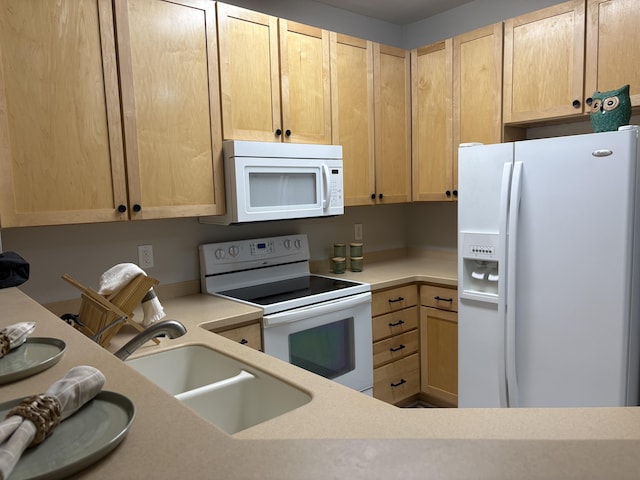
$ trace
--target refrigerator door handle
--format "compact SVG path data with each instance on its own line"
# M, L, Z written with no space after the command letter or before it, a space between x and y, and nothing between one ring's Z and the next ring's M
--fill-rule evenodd
M512 162L504 163L501 184L499 211L500 222L498 228L499 237L498 252L498 272L500 280L498 284L498 317L500 324L500 334L503 339L506 338L505 328L506 322L506 282L507 276L505 270L507 266L507 231L511 181L512 169ZM508 407L505 342L500 343L500 350L497 354L499 360L497 366L499 398L499 406L503 408Z
M514 166L510 196L508 220L507 261L507 281L505 335L506 371L507 391L507 403L509 407L518 407L518 390L516 370L516 317L516 307L515 303L516 293L516 279L519 211L521 196L523 168L522 162L515 161Z

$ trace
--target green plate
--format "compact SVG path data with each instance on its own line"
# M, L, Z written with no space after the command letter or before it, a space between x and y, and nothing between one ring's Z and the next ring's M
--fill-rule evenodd
M51 480L67 477L96 462L116 448L129 431L135 416L135 406L129 398L114 392L102 391L73 415L58 425L49 438L39 445L25 451L8 480L44 479ZM0 418L4 418L10 409L23 399L19 398L0 404Z
M4 357L0 358L0 384L8 383L20 379L28 377L47 369L54 365L61 359L66 347L65 342L59 339L43 337L29 337L22 345L9 351Z

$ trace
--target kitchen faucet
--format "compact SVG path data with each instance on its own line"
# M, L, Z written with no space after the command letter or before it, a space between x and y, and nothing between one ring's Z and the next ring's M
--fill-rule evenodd
M154 324L153 324L138 334L117 351L115 352L115 356L124 361L140 347L145 343L153 338L163 335L167 335L172 339L180 337L186 333L186 329L182 323L176 320L165 320Z

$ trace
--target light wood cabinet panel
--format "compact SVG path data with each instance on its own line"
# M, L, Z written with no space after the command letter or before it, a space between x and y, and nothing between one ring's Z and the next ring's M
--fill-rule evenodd
M594 91L607 91L616 89L629 83L632 106L640 106L640 51L639 47L640 43L640 3L636 0L588 0L587 7L587 33L585 87L585 96L590 97Z
M329 31L240 8L218 3L217 9L218 17L221 97L223 125L223 137L227 139L326 144L331 144L331 104Z
M374 46L374 91L375 113L375 152L376 184L375 199L378 204L410 202L411 198L411 101L410 78L410 53L402 49L376 44Z
M171 217L223 214L222 162L217 52L214 5L210 2L195 0L168 1L162 0L115 0L120 67L128 183L132 219L166 218ZM167 19L171 19L171 29L167 28Z
M409 331L418 328L418 308L415 306L412 307L373 317L372 332L373 342Z
M404 285L406 286L397 287L377 292L372 295L372 316L376 316L407 308L416 305L418 300L418 291L416 285Z
M117 206L127 204L114 31L111 2L63 0L55 2L26 2L19 0L8 0L0 5L0 171L0 222L2 227L126 220L128 215L117 212Z
M280 46L280 61L282 104L282 123L285 134L283 140L298 143L331 144L331 108L329 32L321 29L279 18Z
M282 129L281 110L278 33L277 18L271 16L217 2L217 16L219 40L220 74L220 84L222 111L223 138L262 141L281 141L275 132Z
M331 42L332 108L332 130L333 144L341 145L343 152L344 194L345 206L372 204L371 194L375 192L374 109L373 86L373 42L332 32L330 38Z
M443 310L458 311L458 297L457 290L454 288L431 285L422 285L420 289L420 304L423 305Z
M570 117L583 114L583 103L584 53L585 35L585 0L573 0L505 21L504 46L504 123L524 123L544 119Z
M457 312L450 312L423 306L421 309L420 340L421 364L421 388L430 400L453 406L457 406L458 378L458 337Z
M417 353L402 359L374 369L374 384L373 389L375 398L393 404L397 404L413 397L419 392L420 384L420 367L419 356Z
M452 39L446 40L411 51L412 71L412 93L413 137L413 201L432 201L451 200L453 195L452 133Z
M254 349L262 351L263 348L262 343L262 331L260 322L250 324L241 326L222 330L212 330L212 331L229 339Z
M418 330L416 329L409 332L399 334L387 339L375 342L373 346L373 362L374 368L387 363L392 362L417 352L419 344L419 339Z
M477 142L487 144L499 143L503 140L502 109L503 47L503 23L499 23L453 37L453 191L457 190L458 147L462 143Z

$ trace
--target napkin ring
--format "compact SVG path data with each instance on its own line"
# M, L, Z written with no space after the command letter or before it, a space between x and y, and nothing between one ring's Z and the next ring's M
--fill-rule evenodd
M32 422L36 428L36 433L33 440L29 446L34 446L44 441L52 432L55 427L59 424L62 411L61 403L55 398L51 396L42 394L26 397L7 414L7 418L14 415L18 415Z
M0 331L0 359L10 351L10 340L8 335L4 331Z

